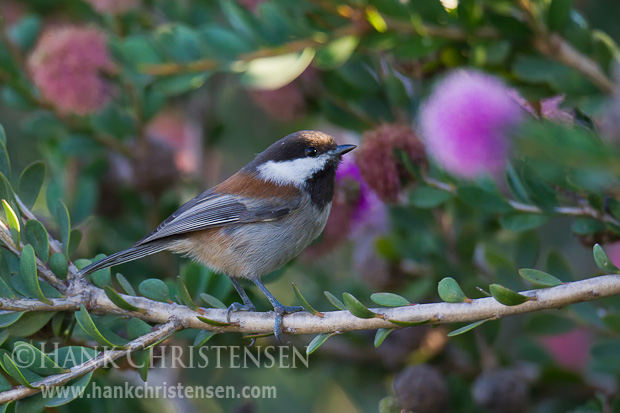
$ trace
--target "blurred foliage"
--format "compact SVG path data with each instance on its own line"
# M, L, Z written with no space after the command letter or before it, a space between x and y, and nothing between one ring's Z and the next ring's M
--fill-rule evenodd
M299 129L321 129L347 144L385 123L415 125L419 106L435 82L450 69L468 66L505 79L536 113L516 133L511 161L501 179L462 180L444 173L435 163L422 167L403 160L409 182L398 201L388 205L389 229L372 240L372 251L382 263L381 270L363 276L353 262L359 247L354 234L325 253L319 247L266 279L274 282L275 295L292 302L295 296L287 284L294 279L297 294L321 312L345 306L358 316L377 316L366 308L373 292L388 291L395 295L373 295L373 302L386 306L438 301L462 302L490 294L505 305L516 305L528 298L514 292L617 271L603 250L620 238L620 88L614 83L618 52L617 5L613 2L557 0L410 0L288 1L142 0L123 14L99 14L90 4L106 1L1 0L0 7L0 122L5 128L0 135L0 192L13 240L27 243L20 256L3 247L0 252L0 296L46 299L61 296L53 286L37 278L35 261L38 256L60 280L67 276L67 259L82 267L99 253L109 254L131 246L188 199L230 175L276 139ZM172 372L159 368L149 374L190 385L276 385L277 400L199 400L79 399L55 410L134 411L168 408L202 411L397 411L401 408L423 412L450 411L620 412L620 304L613 298L459 328L419 326L373 333L362 332L314 339L309 368L189 369ZM105 33L115 69L104 75L112 91L109 102L92 114L81 116L62 112L35 87L27 60L44 30L67 24L95 26ZM85 348L95 343L121 346L150 325L109 315L95 316L83 309L76 313L0 313L1 389L32 381L37 372L16 372L8 355L27 340L37 347L52 342ZM118 306L130 310L117 292L192 305L205 301L216 308L239 299L227 278L172 254L160 254L89 276ZM245 345L249 342L234 334L212 336L194 330L175 334L174 344ZM541 111L541 100L563 94L562 107L575 121L566 124L547 117ZM124 370L106 369L95 372L91 379L101 385L129 381ZM9 411L40 411L44 406L33 396L8 407ZM40 220L23 222L13 189ZM45 231L62 241L63 252L51 254ZM310 337L290 337L295 346L309 345ZM270 308L258 298L259 311Z

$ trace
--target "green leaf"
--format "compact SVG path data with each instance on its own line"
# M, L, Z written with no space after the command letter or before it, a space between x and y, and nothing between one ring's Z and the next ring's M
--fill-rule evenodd
M412 205L418 208L434 208L444 203L453 197L452 193L442 190L425 186L420 186L411 192L409 199Z
M491 319L483 319L485 320L480 320L460 328L453 331L447 334L448 337L453 337L467 332L477 327L490 320Z
M26 367L38 374L46 376L54 374L58 374L70 371L59 366L43 352L29 343L21 341L19 341L14 344L13 355L22 367Z
M9 177L10 173L10 162L7 150L5 141L0 140L0 173L5 177ZM4 129L2 130L2 134L6 140L4 133Z
M140 350L133 353L134 360L137 367L138 372L142 380L146 383L148 376L148 370L150 365L151 357L152 359L153 348L149 348L144 350Z
M64 250L65 255L68 257L69 253L69 248L71 229L71 225L70 218L67 207L65 205L61 200L58 200L56 207L55 213L60 233L61 242Z
M562 281L552 275L545 272L534 269L523 268L519 270L520 276L531 283L537 287L552 287L557 286L562 284Z
M593 253L595 261L598 267L602 270L607 272L618 273L619 269L613 263L609 258L602 247L598 243L593 246Z
M28 337L34 334L43 328L56 313L57 312L29 312L22 315L17 322L12 323L7 330L12 337Z
M346 310L346 307L343 302L334 295L328 291L324 291L324 295L333 306L340 310Z
M69 256L73 255L79 246L80 243L82 238L82 233L80 229L76 228L70 231L70 240L68 250L68 254Z
M27 221L24 227L24 235L27 242L32 245L38 257L45 263L49 260L49 237L46 229L40 221L31 219Z
M575 219L571 227L572 231L577 234L582 235L592 234L603 231L605 229L605 225L602 222L592 218L586 218L583 217Z
M213 331L201 330L197 335L194 341L193 346L196 347L200 347L202 346L215 335L217 334L217 333Z
M446 302L451 303L471 302L472 300L465 295L457 281L451 277L445 277L439 282L438 287L438 293L441 299Z
M289 53L271 57L259 58L253 60L249 62L239 62L235 65L242 71L241 80L244 85L261 89L268 89L273 90L278 89L286 85L298 77L310 64L314 58L315 52L313 48L307 48L301 53Z
M198 306L194 302L191 297L187 288L181 276L177 276L177 287L181 301L188 307L194 310L198 310Z
M531 298L518 293L501 285L497 284L492 284L489 286L489 290L492 296L499 302L504 305L509 306L513 306L518 305L530 300Z
M46 399L45 406L49 408L58 407L66 404L76 399L82 395L86 389L95 371L92 371L87 373L83 376L74 380L70 381L65 385L60 387L56 393L56 396L50 399Z
M89 275L90 279L97 287L102 288L106 286L111 286L112 282L111 277L111 270L109 267L98 270L94 272ZM105 258L107 256L104 254L99 254L93 259L93 263L99 261Z
M150 333L152 330L152 326L144 321L140 319L136 318L130 318L126 325L127 336L130 340L134 340L140 337Z
M573 274L571 269L571 265L561 252L557 250L551 250L548 254L546 258L545 269L548 273L554 274L560 278L568 280L573 279Z
M508 230L518 232L531 230L539 227L548 221L548 217L540 214L535 214L515 212L501 216L499 222L502 227Z
M167 302L170 300L169 295L169 290L167 286L163 280L157 279L151 278L153 279L148 279L141 282L138 289L141 294L146 297L153 300L163 302Z
M148 311L143 308L139 308L129 303L123 298L114 290L109 285L103 286L103 288L107 296L114 304L123 309L130 311L134 311L144 313Z
M370 298L373 302L379 305L391 307L407 306L411 304L408 300L401 296L396 294L384 292L378 293L373 293Z
M392 331L394 331L394 328L380 328L382 329L378 329L375 336L374 343L375 348L378 348Z
M424 325L430 323L431 321L430 319L421 321L405 321L393 319L388 319L388 321L398 326L403 327L410 327Z
M34 206L39 195L45 179L46 171L46 167L45 163L39 161L33 163L26 167L20 176L18 183L18 191L22 201L29 210Z
M551 31L561 32L566 25L569 21L573 0L552 0L548 10L547 17L547 22L548 26Z
M0 143L6 145L7 141L6 133L4 128L2 124L0 124Z
M324 333L317 335L309 344L306 349L306 354L310 355L311 354L317 350L323 343L332 336L336 334L337 333Z
M127 343L126 341L122 343L120 342L114 343L107 339L98 329L90 315L82 303L79 311L75 313L75 317L78 323L85 333L87 334L92 338L98 343L102 345L117 348L123 348Z
M50 258L49 262L49 266L51 270L55 275L61 279L66 279L68 271L68 263L67 259L65 255L60 253L54 253Z
M121 287L125 292L125 294L133 296L137 296L135 291L129 282L122 274L118 273L117 272L116 277L116 278Z
M477 187L469 186L462 186L457 189L457 194L462 201L471 206L489 213L504 213L511 212L513 209L503 198L501 194L488 191Z
M3 199L2 202L4 210L7 220L13 242L18 249L20 248L20 244L21 240L20 235L20 221L13 209L5 199Z
M318 311L311 306L302 294L298 288L295 283L292 283L292 287L297 297L301 302L305 310L311 313L316 316L323 317L325 317L323 313Z
M343 65L351 56L357 47L360 41L359 36L348 35L350 36L343 36L331 42L327 45L318 50L313 64L320 69L329 70L333 70Z
M352 294L345 292L343 295L343 300L344 304L349 311L355 316L359 318L384 318L383 315L375 313L370 310L365 306L356 298Z
M207 303L209 305L214 308L227 309L227 306L217 298L209 294L205 293L201 293L200 295L201 299Z
M3 353L2 368L14 379L20 384L29 388L34 388L26 379L23 374L21 370L17 367L15 363L7 353Z
M237 325L237 323L231 322L221 322L204 317L200 316L197 316L198 319L203 322L210 325L215 326L226 326Z
M19 320L24 314L26 312L15 312L1 311L0 314L0 328L4 328L9 326L13 324Z
M39 35L42 24L41 18L33 14L29 14L24 17L19 19L16 23L9 26L8 35L11 40L22 52L26 52L34 46Z
M49 305L53 304L49 299L45 297L39 284L35 253L32 245L27 244L23 248L20 259L20 264L21 274L28 290L28 291L32 296Z

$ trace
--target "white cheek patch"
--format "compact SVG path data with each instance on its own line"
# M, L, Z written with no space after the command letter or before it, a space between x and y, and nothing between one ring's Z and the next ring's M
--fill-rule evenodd
M322 155L314 158L302 158L280 162L270 161L258 167L258 175L261 179L282 185L294 185L301 188L305 181L317 172L323 169L330 157L327 153Z

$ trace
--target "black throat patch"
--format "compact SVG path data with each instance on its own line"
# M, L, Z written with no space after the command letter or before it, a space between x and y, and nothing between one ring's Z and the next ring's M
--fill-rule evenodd
M334 194L335 180L336 172L340 159L330 159L322 170L318 171L309 179L305 182L305 191L309 194L312 204L319 208L322 208L332 201Z

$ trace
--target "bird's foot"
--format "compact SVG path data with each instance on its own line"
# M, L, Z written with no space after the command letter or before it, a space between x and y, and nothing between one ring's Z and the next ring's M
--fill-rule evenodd
M230 322L230 316L232 312L245 311L255 311L256 309L254 305L250 303L246 304L242 304L238 302L234 302L228 307L227 314L227 322L231 323Z
M283 332L282 329L283 315L293 313L304 311L306 310L301 306L288 306L280 305L278 306L274 306L274 311L276 315L275 320L274 331L274 335L277 340L281 343L285 343L281 336Z

